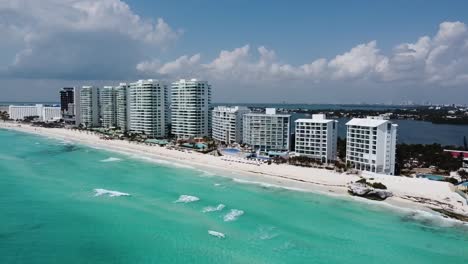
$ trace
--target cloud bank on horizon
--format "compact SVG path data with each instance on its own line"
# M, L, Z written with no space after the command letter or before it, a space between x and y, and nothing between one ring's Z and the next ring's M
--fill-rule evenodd
M372 82L415 83L434 83L444 86L466 84L468 81L468 33L466 25L460 22L444 22L440 24L438 32L432 37L426 36L420 37L415 43L403 43L394 48L393 53L389 55L382 54L378 48L376 40L355 46L348 51L331 59L321 58L315 60L310 63L296 66L281 62L277 57L274 50L270 50L263 46L257 47L257 54L253 54L249 45L230 50L222 50L218 57L205 63L201 62L201 54L190 55L184 55L173 61L162 63L158 60L144 61L137 64L136 69L149 76L153 75L166 76L184 76L188 72L192 72L196 75L211 79L240 80L238 81L256 82L305 80L314 82L327 81L342 81L365 80Z
M271 92L274 99L286 96L284 89L285 84L297 94L315 89L346 86L357 87L382 87L386 89L411 87L424 91L424 87L466 87L468 80L468 31L465 22L447 21L440 23L438 31L430 35L418 37L413 43L400 43L388 54L383 54L374 40L351 47L348 51L330 58L317 58L304 65L291 65L277 56L274 50L261 46L255 49L248 44L231 50L222 50L216 58L206 58L200 53L183 55L171 61L162 61L157 54L172 48L177 41L183 41L183 29L173 29L162 17L152 20L145 19L134 13L128 4L120 0L40 0L2 0L0 4L0 33L3 37L0 43L0 58L5 58L0 65L0 79L99 80L118 80L142 78L157 78L169 80L185 77L197 77L213 81L219 89L218 93L227 92L219 98L230 98L236 94L227 90L231 87L248 90L254 87L262 94Z

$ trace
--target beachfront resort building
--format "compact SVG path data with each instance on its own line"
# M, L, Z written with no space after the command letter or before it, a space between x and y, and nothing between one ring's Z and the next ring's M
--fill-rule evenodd
M101 125L105 128L115 128L117 125L117 105L116 101L117 97L117 91L115 87L109 86L104 86L100 91L100 98L99 96L100 103Z
M151 138L166 138L168 131L168 117L169 111L168 106L169 102L168 95L168 87L165 83L155 80L150 79L148 80L140 80L137 82L130 84L127 98L129 107L129 129L131 132L145 135Z
M291 116L286 114L277 114L275 108L267 108L265 113L248 113L244 115L243 122L243 143L247 144L255 150L268 152L269 151L289 151L290 145L290 120Z
M318 159L325 163L329 163L335 161L337 157L337 145L338 121L326 118L325 114L315 114L309 119L299 119L295 121L296 128L295 129L295 154L301 156L305 156Z
M171 107L172 133L179 139L187 139L191 138L209 136L211 125L211 113L209 108L211 103L211 85L209 85L207 81L202 81L195 79L188 80L182 79L173 83L172 82L171 101Z
M118 128L122 131L128 131L129 127L129 116L130 116L129 112L130 110L128 96L130 85L129 85L125 83L120 83L116 88L116 116L117 128Z
M55 121L61 119L62 114L61 112L61 108L57 106L45 106L42 104L37 104L35 105L10 105L8 111L10 118L14 120L23 120L28 117L34 117L41 121L47 122L51 121Z
M347 125L346 161L352 168L363 171L367 171L381 174L394 175L395 167L395 156L397 136L397 129L398 125L391 122L381 117L368 117L366 118L355 118L345 124Z
M80 124L86 127L100 127L100 118L99 95L100 92L98 87L90 86L83 86L80 91L79 100L79 111L80 109L79 124Z
M212 138L217 141L225 144L240 143L242 142L243 115L251 112L247 107L237 106L230 107L226 106L218 106L213 109L212 114Z

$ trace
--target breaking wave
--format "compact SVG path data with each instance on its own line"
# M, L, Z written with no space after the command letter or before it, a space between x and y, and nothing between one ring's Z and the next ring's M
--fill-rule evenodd
M109 158L101 160L100 162L114 162L121 161L121 160L120 158L110 157Z
M212 206L204 207L202 211L203 213L207 213L211 212L220 211L224 209L225 207L225 205L224 204L220 204L215 207Z
M225 222L229 222L237 220L238 218L244 214L244 211L236 209L231 209L229 213L228 213L224 216L224 220Z
M116 191L109 190L103 189L94 189L95 195L96 196L108 195L110 197L129 196L130 196L130 194Z
M199 197L187 195L180 195L179 199L173 202L177 203L189 203L199 201L200 199Z
M274 238L278 236L279 234L275 232L276 228L274 227L260 227L258 230L257 234L259 239L262 240L269 240Z
M211 230L208 230L208 234L212 236L214 236L220 238L225 238L225 234L223 233Z

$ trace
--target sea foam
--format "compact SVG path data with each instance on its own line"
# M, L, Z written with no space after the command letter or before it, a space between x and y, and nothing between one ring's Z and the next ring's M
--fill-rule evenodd
M129 196L130 196L130 194L116 191L109 190L103 189L94 189L95 195L96 196L108 195L110 197Z
M200 199L199 197L187 195L180 195L179 199L174 202L177 203L189 203L199 201Z
M229 213L228 213L224 216L224 220L225 222L229 222L237 220L240 216L244 214L244 211L236 209L231 209Z
M202 211L203 213L207 213L211 212L220 211L224 209L225 207L225 205L224 204L220 204L215 207L212 206L204 207Z
M223 233L211 230L208 230L208 234L212 236L214 236L220 238L225 238L225 234L223 234Z
M121 161L121 160L120 158L110 157L109 158L101 160L100 162L114 162Z

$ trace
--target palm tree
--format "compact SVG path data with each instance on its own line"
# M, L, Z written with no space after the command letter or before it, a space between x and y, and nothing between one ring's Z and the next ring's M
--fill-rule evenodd
M5 121L9 120L9 116L8 112L4 111L2 112L0 112L0 119L4 121Z

